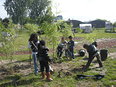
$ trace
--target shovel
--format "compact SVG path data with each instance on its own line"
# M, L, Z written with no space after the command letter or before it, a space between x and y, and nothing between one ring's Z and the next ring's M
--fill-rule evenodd
M102 79L104 76L105 75L99 75L101 74L95 75L86 75L80 74L82 75L77 75L77 79L83 79L89 77L94 78L98 80Z

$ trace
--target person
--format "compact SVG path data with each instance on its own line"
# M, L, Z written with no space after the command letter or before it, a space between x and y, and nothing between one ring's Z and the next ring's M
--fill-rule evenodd
M70 57L70 58L74 59L74 44L73 37L71 36L67 37L69 38L69 42L67 44L67 48L68 54Z
M27 47L31 48L33 61L34 61L34 74L37 75L38 74L38 70L37 59L37 54L38 48L37 47L39 43L38 37L36 33L32 33L30 36L29 41L28 39L29 43L29 46Z
M57 51L57 57L60 58L61 58L61 57L63 53L63 51L65 51L67 41L66 41L64 37L62 37L60 43L58 44Z
M89 55L89 58L87 64L83 67L83 71L86 71L89 67L91 63L94 58L95 57L96 57L99 64L99 67L103 67L100 56L99 52L96 46L96 44L92 44L88 45L89 44L84 44L83 47L84 48L86 49Z
M48 51L50 50L45 46L45 41L44 40L40 40L40 44L38 45L38 58L39 58L39 62L40 62L40 71L41 71L42 79L45 79L45 76L48 81L52 81L53 79L50 76L51 74L50 74L50 67L49 67L49 56L48 56ZM45 75L44 68L46 69L46 74ZM47 77L46 77L47 76Z

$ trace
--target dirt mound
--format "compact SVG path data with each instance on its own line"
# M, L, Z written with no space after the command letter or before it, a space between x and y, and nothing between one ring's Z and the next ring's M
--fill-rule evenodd
M106 39L102 38L104 39L99 39L97 40L98 44L98 48L101 48L99 49L103 48L107 48L116 47L116 38L108 39Z

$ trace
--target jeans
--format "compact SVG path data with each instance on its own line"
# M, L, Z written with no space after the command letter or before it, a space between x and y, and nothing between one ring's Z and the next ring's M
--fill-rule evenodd
M38 71L37 59L37 55L36 52L32 52L32 56L34 64L34 74L37 75Z
M69 48L68 51L67 51L70 58L74 59L74 49L73 48Z

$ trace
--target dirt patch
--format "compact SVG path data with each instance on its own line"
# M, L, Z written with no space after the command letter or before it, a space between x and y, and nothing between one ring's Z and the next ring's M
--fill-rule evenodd
M14 55L20 55L31 54L31 51L18 51L14 52ZM4 54L0 53L0 56L6 56Z
M109 56L110 57L113 59L116 58L116 52L112 53L110 53Z
M116 38L112 38L110 39L99 39L97 40L98 44L98 47L99 49L104 48L108 48L115 47L116 45Z
M69 64L65 63L59 63L61 64L57 63L54 63L56 64L51 64L51 67L56 71L58 71L62 69L65 70L69 69Z
M17 61L15 60L11 62L10 60L2 60L2 63L0 60L0 76L4 77L8 75L11 75L15 73L19 73L23 75L28 75L28 74L33 72L33 64L30 64L30 62Z

